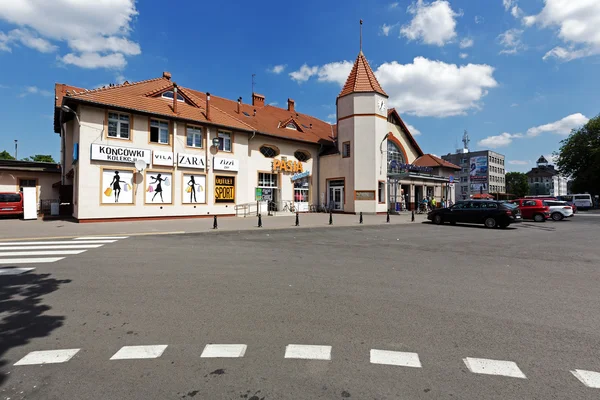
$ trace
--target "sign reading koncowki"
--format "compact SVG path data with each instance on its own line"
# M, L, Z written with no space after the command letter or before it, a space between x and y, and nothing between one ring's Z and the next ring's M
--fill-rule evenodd
M151 150L139 149L125 147L111 146L99 144L91 144L91 160L98 160L127 163L135 163L136 160L140 159L144 161L149 165L151 161Z

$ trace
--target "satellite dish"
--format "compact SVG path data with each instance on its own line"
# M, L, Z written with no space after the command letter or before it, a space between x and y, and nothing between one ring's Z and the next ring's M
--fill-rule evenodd
M143 160L141 159L139 159L135 161L135 166L138 171L142 172L146 167L146 162Z

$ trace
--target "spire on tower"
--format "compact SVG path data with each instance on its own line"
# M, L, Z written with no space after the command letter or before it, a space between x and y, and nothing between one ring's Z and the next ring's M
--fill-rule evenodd
M362 54L362 27L363 21L361 18L360 23L360 54Z

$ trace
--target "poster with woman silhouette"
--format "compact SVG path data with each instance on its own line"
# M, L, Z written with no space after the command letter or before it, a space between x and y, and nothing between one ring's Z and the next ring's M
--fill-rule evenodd
M144 183L145 187L145 202L148 204L170 204L172 201L172 174L168 172L150 171L146 171Z
M206 175L183 173L182 198L182 204L201 204L206 203Z
M134 200L133 193L133 171L129 170L122 170L104 169L102 173L102 191L103 189L101 204L133 204Z

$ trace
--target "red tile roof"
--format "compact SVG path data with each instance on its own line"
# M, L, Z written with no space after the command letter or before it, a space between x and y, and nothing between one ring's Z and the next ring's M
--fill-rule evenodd
M338 97L338 98L352 93L363 92L375 92L383 95L387 97L387 95L380 85L367 60L361 50L356 60L344 86Z
M462 168L431 154L424 154L412 163L417 166L428 167L434 167L432 168L439 167L448 168L456 170L460 170Z

